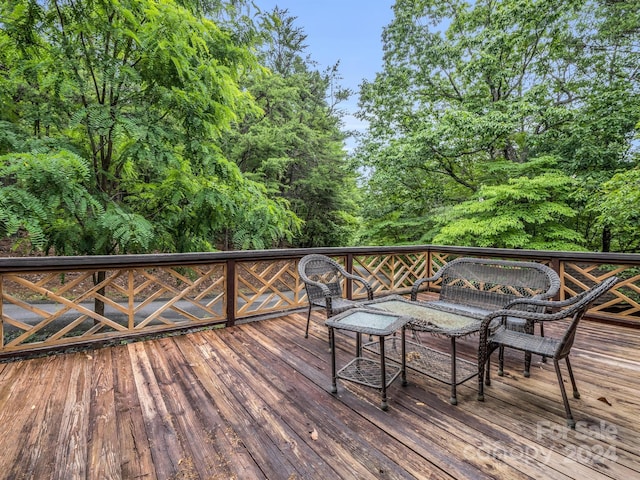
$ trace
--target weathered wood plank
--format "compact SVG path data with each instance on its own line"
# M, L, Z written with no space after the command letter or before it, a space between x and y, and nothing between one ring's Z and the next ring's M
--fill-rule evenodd
M480 468L466 461L462 464L451 465L451 459L454 452L448 450L447 445L456 439L442 438L442 432L429 432L428 438L443 447L444 451L424 442L422 436L415 433L417 427L413 425L409 430L402 427L404 420L398 420L395 416L400 414L393 407L396 396L404 395L403 388L394 383L388 391L389 398L391 405L389 412L382 412L377 406L379 402L379 395L377 391L371 389L359 388L346 382L339 385L338 398L357 412L366 412L366 418L383 431L394 436L399 436L403 444L410 444L417 453L424 458L423 468L429 468L427 462L432 463L431 472L443 471L457 478L483 478L492 476L485 472L484 465ZM308 368L303 347L298 350L294 356L290 356L285 359L295 370L300 372L319 385L323 385L328 389L331 383L327 352L323 369ZM288 328L280 329L278 325L269 325L268 329L256 328L252 335L270 337L281 335L290 352L296 342L306 342L302 335ZM336 345L339 350L337 362L343 364L353 356L353 345L347 344L349 337L340 335ZM321 343L326 345L326 338L318 339ZM262 338L260 343L267 344Z
M300 429L293 429L279 413L288 400L285 396L274 391L244 363L243 359L237 356L223 341L224 335L207 335L215 355L220 355L220 359L224 358L224 362L218 364L218 376L231 389L238 402L243 405L253 420L255 436L264 437L265 442L272 442L281 458L289 462L294 469L280 472L279 475L287 475L298 474L304 478L314 475L322 477L335 475L333 469L310 449L302 437L308 435L307 427Z
M307 433L301 436L310 447L317 451L323 458L334 458L333 465L341 478L352 478L353 473L358 475L354 478L381 478L407 478L406 471L419 468L424 472L427 467L423 458L411 452L388 437L378 429L368 429L369 420L354 415L352 410L336 400L327 401L327 392L325 388L311 384L298 376L302 373L293 370L286 364L279 365L277 369L273 368L275 360L273 349L277 349L278 337L261 338L254 332L241 332L225 337L225 341L238 355L242 356L248 353L257 360L257 371L263 383L267 383L276 395L284 396L288 401L280 403L280 408L293 428ZM433 478L451 478L432 466ZM357 434L360 429L369 430L365 441L361 440ZM356 460L361 466L361 471L357 471L354 467Z
M53 471L57 473L52 478L64 479L73 478L86 478L91 467L87 462L87 433L89 424L91 373L91 362L82 354L75 354L76 358L71 367L71 375L68 382L58 437L56 442L57 448Z
M120 346L112 349L113 362L114 406L116 414L116 424L118 435L118 445L115 447L119 457L123 479L156 479L157 477L150 445L151 440L147 433L133 373L132 361L137 360L130 353L128 346Z
M516 385L507 397L512 402L510 412L504 417L508 420L516 419L523 414L523 404L525 410L529 407L540 404L540 411L532 410L533 416L543 414L542 420L539 415L537 418L546 425L562 428L564 415L559 389L552 364L541 364L545 370L545 377L536 382L536 377L541 378L539 374L527 379L521 376L520 371L512 375L507 372L507 376L501 378L494 375L494 384L507 379ZM579 471L584 478L596 478L600 475L609 473L612 465L604 465L593 462L587 466L587 471L575 462L567 461L566 454L574 453L579 449L595 452L605 451L611 447L616 447L615 439L608 439L604 442L595 442L587 434L580 437L581 444L577 445L570 442L563 445L559 452L555 452L546 446L538 447L534 444L527 448L536 448L550 461L555 461L557 466L568 475L572 475ZM638 463L638 458L633 458L627 461L625 450L618 450L618 457L621 465L614 468L614 478L624 478L629 475L633 476ZM507 363L520 367L521 357L519 352L514 352L507 356ZM475 380L460 387L462 391L469 390L471 394L467 400L471 400L471 396L475 398ZM634 444L638 436L623 428L619 431L623 435L628 434L628 441ZM518 436L522 435L523 424L516 422L511 428ZM520 444L516 441L503 441L501 445L509 445L514 448ZM507 403L492 409L492 415L495 415L495 411L503 412ZM526 428L531 432L537 432L538 424L529 424ZM520 397L523 392L528 396L521 402L513 402L514 398ZM598 422L587 416L588 424L593 428ZM621 414L627 418L633 417L633 411L629 410ZM574 371L578 371L581 366L579 363L574 362ZM549 402L554 402L554 411L549 412ZM602 382L596 381L597 385L606 384L606 373ZM472 407L470 411L477 413L478 409L477 404ZM591 471L595 467L599 467L600 473ZM523 446L521 451L526 451L527 445ZM466 407L468 402L460 402ZM588 386L593 382L586 382ZM574 416L577 409L574 408ZM463 398L467 395L462 393ZM524 384L528 388L523 388Z
M14 385L30 388L22 398L14 396L14 400L0 411L10 413L14 420L18 420L22 424L14 431L9 422L5 423L4 419L0 420L0 424L7 428L7 433L17 431L21 433L15 436L8 448L3 450L3 455L9 462L6 469L2 465L1 472L8 472L8 478L37 478L43 471L39 464L41 458L47 458L53 463L61 415L64 406L65 392L60 392L56 387L59 381L68 380L73 359L66 359L64 368L60 368L60 362L56 362L49 359L40 359L32 364L35 369L28 378L41 386L37 392L33 391L32 385L16 379ZM38 402L40 396L47 401L43 405ZM54 470L50 464L48 470ZM27 371L22 373L28 375Z
M168 408L172 411L176 426L179 430L179 434L191 455L182 463L193 465L193 472L198 474L200 478L232 478L233 474L223 451L216 450L213 440L214 432L219 426L211 421L203 411L211 411L206 406L211 404L212 399L200 386L196 376L189 364L178 348L173 338L166 338L155 342L146 344L147 350L154 353L150 358ZM179 338L180 344L185 339Z
M200 364L196 364L196 358L189 359L196 369L200 370L202 377L209 377L213 381L204 383L211 397L215 399L217 407L221 415L230 426L231 434L237 436L239 442L243 443L251 456L259 466L266 478L296 478L299 474L296 466L283 456L276 440L266 435L256 436L256 425L264 425L264 421L252 415L251 410L257 408L238 400L245 398L250 402L258 402L258 399L248 398L243 386L234 378L227 375L221 368L227 362L226 358L220 356L208 342L198 344L194 343L198 348L201 358ZM194 338L188 337L189 342L194 342ZM263 404L260 408L269 408Z
M121 466L118 454L118 437L115 404L113 366L111 349L101 349L87 354L88 360L93 359L90 390L90 405L88 435L88 455L87 462L91 467L88 471L88 479L105 480L122 478Z
M495 478L536 478L551 477L555 479L571 478L551 463L545 465L526 458L541 451L549 458L552 452L519 435L515 435L513 430L500 428L490 419L480 419L477 413L478 408L473 409L473 414L451 406L445 401L438 401L420 388L407 388L407 395L398 398L398 405L405 407L408 421L413 417L423 420L419 425L425 425L425 438L431 438L431 431L437 426L442 432L442 442L448 442L456 456L465 458L469 461L480 465L485 464ZM452 415L451 409L458 409Z
M159 479L191 473L189 465L183 466L186 455L178 437L178 433L172 413L165 402L148 354L143 342L128 345L132 361L134 381L139 399L143 418L157 475Z
M188 365L198 377L198 383L211 401L203 406L203 414L207 416L213 428L212 434L216 447L220 452L222 459L226 461L228 467L233 470L230 478L252 478L259 479L266 478L264 473L259 467L256 460L249 452L246 444L241 437L242 432L237 432L234 428L231 421L227 421L224 416L229 410L224 404L226 399L221 395L215 395L219 391L216 383L216 379L211 373L206 361L209 357L210 346L207 341L195 336L190 336L177 345L184 356Z
M640 459L636 453L629 455L626 449L631 448L634 453L640 450L640 437L636 428L630 427L626 419L633 418L638 407L625 408L609 390L607 396L613 403L610 407L596 396L589 393L579 385L592 385L593 377L587 376L578 384L582 394L579 400L572 399L569 392L572 411L578 423L576 432L566 429L560 420L564 415L559 389L554 371L538 371L534 378L516 380L510 375L500 378L485 390L485 395L491 390L490 398L484 403L497 401L496 409L504 414L498 418L505 421L515 418L520 414L524 414L524 418L533 419L528 426L521 426L517 431L524 435L536 433L539 437L549 437L562 454L572 455L577 462L583 459L592 468L604 474L611 474L615 478L625 478L637 471ZM617 462L609 464L591 461L602 451L609 451L613 448L616 452ZM582 365L575 363L574 371ZM553 402L554 416L549 402ZM577 457L576 452L583 453L582 457ZM523 384L527 384L527 389L523 388Z

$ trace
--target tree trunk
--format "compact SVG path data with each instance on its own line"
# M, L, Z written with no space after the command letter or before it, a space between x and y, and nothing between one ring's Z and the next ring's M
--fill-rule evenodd
M610 252L611 244L611 231L609 227L604 227L602 234L602 252Z

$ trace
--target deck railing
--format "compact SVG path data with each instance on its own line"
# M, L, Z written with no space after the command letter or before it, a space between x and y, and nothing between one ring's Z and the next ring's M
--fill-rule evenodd
M603 301L589 311L588 318L640 327L640 254L581 253L432 246L398 247L323 248L176 254L73 257L0 258L0 357L13 356L21 353L207 326L230 326L238 323L258 320L306 308L304 287L297 275L297 261L307 253L322 253L336 258L348 268L371 281L376 296L392 293L407 293L416 279L433 274L443 264L459 256L514 259L545 263L558 272L561 279L560 300L572 296L611 275L616 275L623 279ZM355 289L347 294L354 298L362 297L364 292Z

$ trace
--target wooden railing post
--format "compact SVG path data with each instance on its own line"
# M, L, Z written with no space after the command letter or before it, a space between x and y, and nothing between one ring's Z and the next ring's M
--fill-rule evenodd
M561 260L557 257L551 259L550 263L550 267L557 273L560 279L560 288L558 294L553 299L556 300L562 299L563 295L562 293L564 289L565 281L563 273L561 270Z
M236 261L230 258L226 263L226 271L225 275L226 289L226 326L230 327L235 324L235 318L237 302L237 295L236 288L237 284L236 271Z
M353 274L353 253L347 253L346 258L346 262L345 267L347 272ZM347 293L347 299L353 299L353 287L352 283L353 283L351 279L347 279L346 285Z

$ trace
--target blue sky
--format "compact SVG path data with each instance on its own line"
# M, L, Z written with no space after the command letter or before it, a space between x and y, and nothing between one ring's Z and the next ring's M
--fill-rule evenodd
M307 54L317 63L320 71L340 60L339 72L343 78L341 84L356 92L348 102L341 105L345 110L352 113L357 109L357 92L363 79L373 80L376 72L380 71L382 63L382 46L381 39L382 29L391 22L393 16L392 7L394 0L254 0L255 4L263 10L271 11L275 6L288 10L290 16L297 17L295 25L303 29L307 37ZM348 116L345 120L345 128L361 130L362 126L354 117Z

